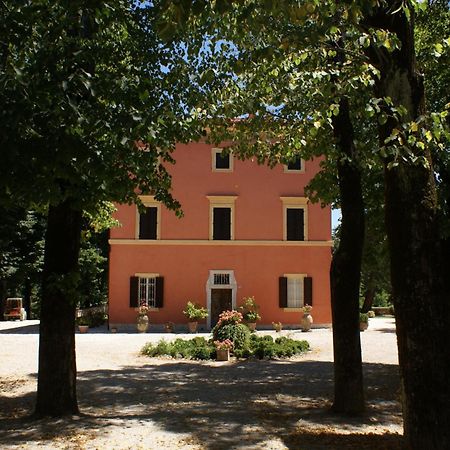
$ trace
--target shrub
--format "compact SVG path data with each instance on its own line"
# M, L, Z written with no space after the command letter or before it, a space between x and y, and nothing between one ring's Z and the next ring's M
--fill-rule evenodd
M214 327L213 332L213 339L216 341L224 341L228 339L233 342L235 349L241 349L248 346L250 338L250 332L247 326L241 323L229 323L229 324Z
M183 312L187 317L189 320L194 321L202 320L208 316L208 312L207 309L201 306L190 301L188 301L186 306Z
M141 351L142 354L152 357L166 355L174 358L197 359L212 359L215 355L215 349L212 343L201 337L197 337L190 340L177 339L171 343L164 340L159 341L156 345L149 343L145 344Z

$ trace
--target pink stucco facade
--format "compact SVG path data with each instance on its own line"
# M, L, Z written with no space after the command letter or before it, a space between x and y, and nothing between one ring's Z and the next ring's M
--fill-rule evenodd
M130 301L130 278L157 274L164 279L161 305L150 312L150 323L162 324L166 322L185 323L186 319L182 312L188 300L193 300L208 308L210 316L203 324L209 328L219 289L227 289L232 307L241 305L243 297L254 296L260 307L261 325L271 326L272 321L294 326L300 322L301 313L298 306L282 304L280 300L280 277L312 278L312 293L313 315L316 324L327 324L331 323L329 273L331 257L331 208L309 203L305 197L304 187L319 169L319 160L302 162L302 171L287 171L285 166L280 165L272 169L250 160L242 161L232 157L230 170L221 172L213 169L214 153L211 145L203 143L192 143L188 145L178 145L173 155L177 164L168 168L173 178L173 196L181 202L184 218L177 218L174 213L148 198L146 204L157 208L157 239L139 239L139 216L136 206L119 205L115 216L122 225L111 230L110 241L109 302L110 325L130 324L135 322L136 312ZM213 240L213 207L231 208L231 240ZM286 240L286 208L303 208L304 240ZM214 274L227 273L227 286L215 285Z

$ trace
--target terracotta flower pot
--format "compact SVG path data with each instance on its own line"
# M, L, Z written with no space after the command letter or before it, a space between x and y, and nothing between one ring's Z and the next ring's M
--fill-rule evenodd
M251 331L255 331L256 329L256 322L248 322L247 325L250 330Z
M229 349L216 349L216 357L217 361L229 361L230 353Z
M137 331L141 333L145 333L148 329L149 325L149 320L148 316L144 314L140 314L137 318L137 322L136 327L137 325Z
M190 334L191 333L195 333L197 332L198 322L196 321L190 321L192 322L188 322L188 326Z
M89 326L87 325L78 325L79 332L84 334L88 332Z
M366 330L368 327L368 323L366 322L360 322L359 327L360 327L360 331L362 332Z

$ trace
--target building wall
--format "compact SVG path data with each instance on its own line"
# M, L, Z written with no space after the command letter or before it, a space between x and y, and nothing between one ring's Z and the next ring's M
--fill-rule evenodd
M283 242L283 203L280 197L303 197L305 186L319 168L319 161L307 161L305 173L286 173L281 165L273 169L259 165L254 161L239 161L234 157L233 172L220 173L212 171L212 146L201 143L193 143L188 145L178 145L174 153L175 165L168 168L173 178L173 195L181 204L185 216L180 219L162 205L160 213L160 241L141 241L136 239L138 215L135 206L120 205L115 216L123 226L111 229L110 278L110 323L134 323L136 314L129 306L129 278L137 273L157 273L164 277L164 307L150 313L151 323L163 323L169 320L180 324L187 321L181 312L189 298L206 306L207 296L206 285L210 270L233 270L236 280L236 297L238 306L244 297L253 295L261 307L262 325L277 321L287 324L298 324L301 312L279 308L278 278L289 273L301 273L313 277L313 313L316 323L330 323L329 269L331 258L331 218L330 209L307 203L308 240L300 242ZM207 196L237 196L234 205L234 241L209 241L210 215L210 202Z

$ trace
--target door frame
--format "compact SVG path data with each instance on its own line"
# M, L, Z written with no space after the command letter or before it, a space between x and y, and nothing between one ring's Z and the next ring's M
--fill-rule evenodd
M232 293L232 309L236 309L236 305L237 283L234 274L234 270L209 270L209 276L206 283L207 309L208 309L207 326L208 330L212 329L211 328L211 293L212 289L231 289ZM229 275L229 284L215 284L214 275L222 274Z

